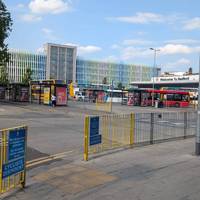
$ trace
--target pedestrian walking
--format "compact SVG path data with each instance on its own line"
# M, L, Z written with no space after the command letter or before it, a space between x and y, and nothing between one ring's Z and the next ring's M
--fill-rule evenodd
M56 96L52 94L51 99L53 108L54 107L56 106Z

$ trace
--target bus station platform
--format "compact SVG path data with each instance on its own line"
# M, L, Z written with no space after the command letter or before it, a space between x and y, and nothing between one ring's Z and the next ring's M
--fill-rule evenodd
M22 190L18 190L0 198L0 199L9 200L25 199L34 200L38 199L61 200L71 199L76 200L98 200L102 199L107 200L161 200L199 200L200 192L200 158L194 155L194 147L195 141L193 137L189 139L169 142L143 147L120 151L93 159L87 162L82 161L81 157L71 160L67 157L58 160L47 165L41 165L28 170L27 187Z

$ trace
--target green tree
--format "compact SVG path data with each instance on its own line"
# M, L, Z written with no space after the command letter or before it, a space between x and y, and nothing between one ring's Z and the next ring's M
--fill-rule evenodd
M29 85L29 82L33 79L31 78L32 74L32 70L29 68L27 68L25 73L22 79L22 83L26 85Z
M9 83L7 69L5 65L4 66L0 66L0 85L7 85Z
M119 82L117 86L118 89L121 90L122 90L123 86L121 82Z
M11 32L12 20L9 12L8 12L6 7L2 0L0 0L0 84L5 85L9 83L8 78L8 76L6 64L9 60L8 46L5 42L6 38L8 37L10 32Z

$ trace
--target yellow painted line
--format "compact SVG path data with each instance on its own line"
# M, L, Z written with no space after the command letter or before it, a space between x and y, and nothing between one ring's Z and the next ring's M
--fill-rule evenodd
M47 162L61 158L65 157L65 155L60 155L62 156L53 157L47 158L49 159L42 160L32 163L26 165L27 168L33 167L33 166L45 163L46 162Z
M26 165L27 168L40 164L51 161L57 159L62 158L66 156L71 153L76 152L74 151L66 151L68 152L64 152L48 156L47 156L40 158L32 160L27 162Z
M75 151L65 151L67 152L63 152L51 155L43 157L38 158L33 160L27 161L27 165L28 164L42 160L43 160L47 159L51 157L51 158L54 157L62 155L65 155L73 152Z

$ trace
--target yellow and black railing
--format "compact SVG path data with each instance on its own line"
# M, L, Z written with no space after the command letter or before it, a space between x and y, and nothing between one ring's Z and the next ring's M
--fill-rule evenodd
M0 194L4 193L8 191L12 188L17 188L15 187L20 186L25 187L26 181L26 164L27 142L27 126L21 126L12 128L6 129L4 129L0 130L0 140L1 138L0 145Z
M130 146L132 147L134 143L134 125L135 121L133 112L132 114L117 115L93 116L87 116L85 117L84 138L84 161L88 160L89 156L92 155L110 150L118 148Z

